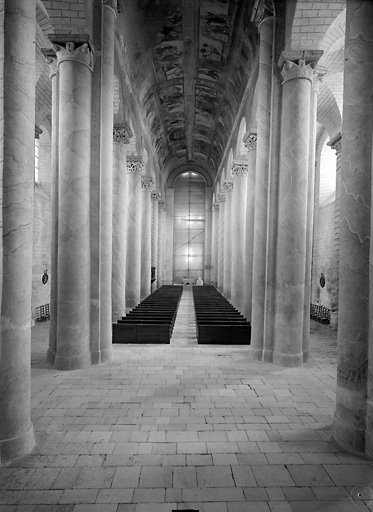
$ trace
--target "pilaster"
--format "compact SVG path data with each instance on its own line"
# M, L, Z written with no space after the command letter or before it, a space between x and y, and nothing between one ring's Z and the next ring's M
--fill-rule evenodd
M141 286L140 299L143 300L150 294L151 286L151 218L152 212L151 195L154 184L154 179L150 176L144 176L141 178L142 198L141 232Z

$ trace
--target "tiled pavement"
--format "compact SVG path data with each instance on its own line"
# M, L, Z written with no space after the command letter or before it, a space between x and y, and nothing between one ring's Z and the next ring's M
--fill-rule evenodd
M312 324L311 361L301 368L291 369L250 361L248 348L240 346L198 346L174 344L169 346L114 345L114 362L70 372L59 372L44 363L47 346L48 324L40 324L33 328L33 360L32 379L33 415L37 444L32 454L0 469L0 512L170 512L174 510L193 509L205 512L346 512L373 510L373 464L369 461L344 452L332 441L330 428L334 409L336 373L335 357L336 347L335 333L329 327Z

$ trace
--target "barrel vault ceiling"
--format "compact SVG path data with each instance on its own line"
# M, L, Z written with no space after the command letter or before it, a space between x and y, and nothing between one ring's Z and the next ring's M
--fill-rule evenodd
M174 162L173 167L187 163L199 164L210 171L212 178L216 172L223 154L251 73L257 50L257 28L251 20L254 0L126 0L118 19L118 29L125 44L126 58L132 86L145 126L149 127L152 144L156 151L160 167L164 167L168 161Z

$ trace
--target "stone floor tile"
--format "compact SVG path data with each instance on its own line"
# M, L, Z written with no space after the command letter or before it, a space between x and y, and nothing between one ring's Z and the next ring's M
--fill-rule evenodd
M247 501L244 503L228 503L228 511L231 512L270 512L270 509L267 503L263 502L253 501L249 502Z
M213 465L213 460L212 456L210 454L206 455L186 455L187 465L198 466L202 466Z
M280 447L277 442L270 441L268 442L259 441L258 440L257 445L261 453L282 453L282 449Z
M37 468L30 477L24 485L24 489L50 489L62 469L58 468Z
M232 469L233 476L236 487L256 487L257 485L255 478L250 466L233 466Z
M132 503L134 489L126 488L120 488L116 489L100 489L97 498L96 503L117 503L115 504L124 503ZM104 511L106 512L106 506Z
M156 503L164 503L165 499L165 489L147 489L141 488L143 489L135 489L133 497L133 503L150 503L154 505Z
M292 508L292 512L354 512L355 510L359 510L359 508L355 507L351 502L347 501L339 501L335 502L325 501L300 501L296 502L289 502ZM365 508L360 508L360 511L363 512Z
M197 476L197 482L199 488L210 487L225 487L236 486L232 476L231 466L202 466L196 468Z
M180 503L181 501L181 488L167 488L166 491L165 502L168 503Z
M118 507L117 512L135 512L136 506L136 504L122 504L122 503L118 505Z
M237 454L212 454L213 464L214 465L230 465L230 466L234 465L238 465L239 463L238 464Z
M328 475L324 469L321 465L307 465L289 465L287 468L297 486L329 486L333 485L333 482Z
M307 464L336 464L343 463L338 459L338 454L332 453L322 453L318 452L320 453L303 453L299 454L302 460Z
M281 487L285 497L288 501L305 501L316 500L315 495L310 487L300 486L295 487Z
M74 485L74 489L89 489L93 488L95 489L106 488L110 488L115 472L115 468L107 467L83 467L80 472L76 481Z
M243 489L245 497L247 502L260 501L268 501L268 495L266 491L266 489L259 487L244 487Z
M141 473L138 488L167 488L172 487L172 468L168 467L160 467L162 468L151 466L142 466Z
M258 486L265 487L269 484L272 486L277 486L281 487L286 486L291 486L295 485L293 480L287 469L284 465L272 465L268 466L262 465L256 465L251 467Z
M323 501L321 500L328 501L332 501L351 500L351 493L344 487L313 487L312 489L314 493L318 500Z
M365 465L342 464L338 465L324 465L324 468L336 486L349 486L366 485L373 488L373 465Z
M53 484L52 489L72 489L81 470L81 467L69 467L67 468L62 468L59 473Z
M268 461L269 464L281 464L285 465L294 464L304 464L304 462L300 454L294 453L266 453L266 457Z
M176 504L168 503L161 504L155 503L151 505L147 504L141 504L143 503L136 505L136 512L172 512L172 510L175 510Z
M207 453L206 443L196 442L198 443L189 443L179 442L181 443L177 443L177 453L180 454L193 454L198 455ZM209 443L212 444L216 444L214 443Z
M102 505L100 504L79 504L74 506L73 512L102 512ZM105 504L105 512L116 512L117 510L117 504Z
M206 488L186 489L182 489L182 498L184 502L224 502L245 501L243 490L238 488L232 487L227 488L223 487L218 488Z
M173 488L193 488L197 487L197 479L196 468L192 466L187 467L177 467L173 468Z
M113 453L116 443L108 443L102 442L100 443L94 443L93 448L92 446L91 454L109 454Z
M202 512L228 512L227 504L225 503L204 503L203 506L203 510L199 511Z
M245 453L243 454L237 454L237 459L239 464L244 465L268 465L268 461L265 455L260 453Z
M141 469L138 465L137 467L120 467L116 469L114 477L111 486L113 488L136 488L138 487Z
M271 511L272 512L293 512L293 510L291 506L288 502L274 501L270 501L268 504Z

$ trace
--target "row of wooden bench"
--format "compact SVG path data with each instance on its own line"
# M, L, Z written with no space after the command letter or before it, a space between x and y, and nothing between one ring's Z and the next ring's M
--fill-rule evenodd
M232 305L217 289L212 286L204 286L202 287L193 287L193 293L196 316L198 344L236 344L243 345L250 344L251 332L251 324Z
M169 344L182 291L182 286L165 285L159 288L123 317L115 324L113 324L113 343L156 343Z

